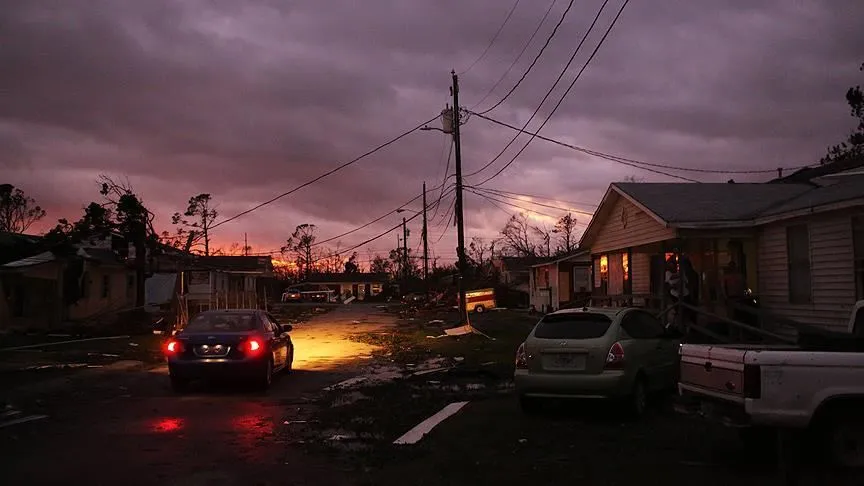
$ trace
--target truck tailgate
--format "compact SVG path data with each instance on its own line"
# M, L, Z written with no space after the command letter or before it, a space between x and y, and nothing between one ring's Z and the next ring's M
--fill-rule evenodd
M744 395L744 359L746 350L720 346L690 345L684 344L681 348L681 359L679 384L683 390L694 386L702 391L710 393L716 397L732 401L743 401Z

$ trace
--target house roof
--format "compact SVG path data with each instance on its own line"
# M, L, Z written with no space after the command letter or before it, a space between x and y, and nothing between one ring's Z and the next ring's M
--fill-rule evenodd
M727 183L614 183L612 186L637 205L642 206L659 219L666 223L730 221L738 221L752 219L769 209L799 196L813 189L811 185L801 184Z
M581 247L590 246L600 227L600 222L612 217L611 212L615 202L623 197L667 228L746 227L798 216L805 212L818 212L842 206L859 205L864 206L864 176L852 173L833 179L825 184L788 182L781 184L751 183L612 183L608 189L584 233L580 242Z
M864 158L850 158L848 159L840 160L830 163L801 169L787 176L775 179L769 182L773 184L782 183L810 183L813 179L829 175L861 168L864 167Z
M51 251L47 251L39 254L0 265L0 268L9 269L15 269L35 266L55 261L57 258L55 254Z
M237 272L266 273L272 270L272 259L268 256L264 257L258 256L200 256L195 258L194 265L195 269L205 269L218 270L228 272Z
M513 272L528 271L533 266L541 262L545 262L550 260L550 258L544 257L535 257L537 256L523 257L503 256L498 258L502 265L505 271L513 273Z
M536 264L530 266L534 268L543 266L551 264L557 264L566 261L573 260L577 259L581 257L587 257L586 262L590 262L590 250L584 249L580 250L577 250L568 254L556 257L544 259L545 261L536 263Z
M307 279L305 283L325 284L329 283L333 284L340 283L382 283L389 280L389 276L385 273L346 273L313 274Z

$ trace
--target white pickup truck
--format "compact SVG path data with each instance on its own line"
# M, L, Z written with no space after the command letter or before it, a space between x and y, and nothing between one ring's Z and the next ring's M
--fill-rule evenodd
M815 333L816 337L808 337L799 332L799 345L709 345L683 344L680 349L679 401L676 406L678 412L700 415L746 431L767 430L799 430L815 433L811 437L826 441L818 448L826 452L836 465L853 468L864 468L864 299L853 307L847 333Z

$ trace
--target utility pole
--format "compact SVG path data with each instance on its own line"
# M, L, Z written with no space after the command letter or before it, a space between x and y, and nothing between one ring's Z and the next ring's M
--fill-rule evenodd
M244 245L243 252L245 256L248 256L249 249L248 242L247 233L244 232Z
M424 180L423 185L423 227L422 231L423 247L423 269L424 291L427 296L429 292L428 275L429 268L428 263L428 237L427 232L428 228L427 223L427 213L426 190L426 184Z
M460 126L459 90L458 77L455 71L451 71L452 79L452 96L453 100L452 125L452 130L454 141L456 187L456 197L455 204L457 231L457 249L459 273L458 282L460 324L465 325L469 324L467 313L466 293L464 277L467 268L465 252L464 235L463 183L462 178L461 149Z
M403 246L402 250L403 258L403 281L406 288L407 289L408 278L410 261L409 262L408 249L408 232L406 224L406 219L407 218L403 217L402 225L403 233Z

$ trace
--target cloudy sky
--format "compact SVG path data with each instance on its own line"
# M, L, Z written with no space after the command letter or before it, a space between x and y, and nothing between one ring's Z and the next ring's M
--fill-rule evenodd
M285 192L436 115L449 100L450 70L461 72L460 105L480 111L496 103L522 75L568 6L569 0L521 0L491 46L490 42L513 6L513 0L147 0L0 0L0 181L18 185L48 210L47 227L60 218L78 219L86 202L99 198L94 180L100 173L127 179L159 218L158 229L170 229L170 217L192 194L212 193L222 220ZM864 2L821 0L725 1L633 0L543 131L545 136L599 151L669 166L734 171L800 166L813 163L854 126L843 96L848 86L862 82ZM443 179L450 140L438 131L418 131L348 168L213 231L218 247L247 238L256 251L276 249L299 223L316 223L322 239L342 233L387 213L421 192L422 181L436 187ZM482 187L558 199L544 204L591 212L609 183L633 176L650 182L676 179L589 156L537 139L506 170ZM520 126L527 121L566 64L603 1L575 1L549 47L516 91L487 116ZM516 132L472 116L463 128L463 161L466 175L482 167L503 148ZM467 235L492 238L516 208L466 193ZM611 0L563 79L528 128L541 124L607 29L622 0ZM736 175L675 170L670 173L707 182L766 180L774 174ZM342 239L342 247L352 246L397 224L402 215L394 215ZM486 170L465 180L474 185L499 171L524 143L524 136ZM450 197L444 197L429 230L432 244L445 232ZM445 262L455 257L455 230L451 227L433 250ZM564 213L500 197L501 201L537 209L540 223ZM363 247L382 252L396 245L396 232ZM513 63L538 25L540 29L517 63ZM414 220L411 244L419 243L419 220ZM577 212L581 224L590 218Z

